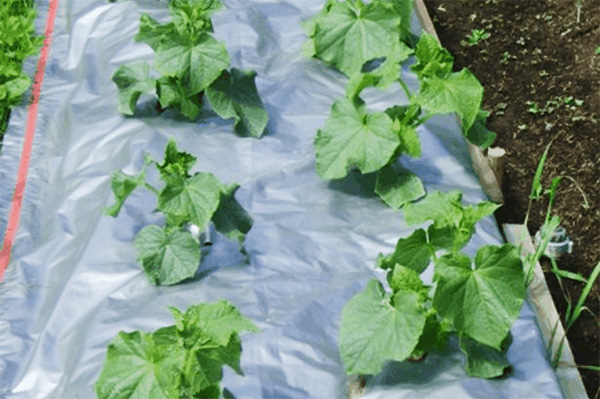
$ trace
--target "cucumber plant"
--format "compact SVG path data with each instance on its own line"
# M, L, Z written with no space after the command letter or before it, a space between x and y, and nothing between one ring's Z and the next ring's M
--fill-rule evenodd
M138 187L144 187L156 195L158 200L157 210L165 215L165 226L150 225L143 228L135 237L135 245L138 250L138 259L149 279L155 284L172 285L193 276L201 263L201 252L199 242L186 227L193 224L203 231L211 221L217 230L231 239L237 240L241 249L246 233L252 228L252 218L235 199L235 193L239 187L236 183L229 186L223 185L212 173L200 172L191 175L190 171L196 160L192 154L178 151L175 141L171 140L167 144L163 162L159 163L147 156L142 170L137 175L129 175L119 171L114 173L111 180L111 186L116 200L115 204L105 210L106 214L116 217L128 196ZM157 169L164 184L162 188L158 189L148 183L146 178L147 168L153 164Z
M512 340L510 329L519 314L526 291L525 275L518 249L510 244L499 246L488 245L480 247L473 259L460 251L470 241L476 222L496 211L498 204L483 202L473 206L462 205L462 195L458 190L447 193L433 192L418 202L405 205L403 210L407 224L420 224L433 221L427 228L418 228L409 237L398 239L394 253L378 257L376 266L386 271L390 291L386 292L382 284L376 279L369 282L364 290L351 298L342 311L339 336L340 350L347 374L375 374L381 371L386 361L402 361L412 357L418 358L431 351L443 348L451 334L458 335L461 351L466 355L466 371L472 377L491 378L503 375L510 364L505 355ZM419 276L433 261L434 267L433 285L425 285Z
M138 100L142 94L156 95L161 108L172 108L189 119L195 119L199 115L202 97L206 97L216 114L225 119L234 118L236 131L256 137L262 136L268 122L268 116L255 84L256 72L230 68L230 57L224 44L214 38L211 15L222 7L221 0L173 0L169 4L172 21L162 25L147 14L142 15L136 41L148 44L155 52L154 66L161 75L157 78L151 77L149 65L144 61L121 66L112 77L119 90L119 111L126 115L134 115Z
M331 65L347 76L346 95L334 102L324 127L318 130L314 143L316 151L316 170L323 179L340 179L346 176L350 167L356 166L362 173L377 173L376 192L388 206L396 209L423 196L425 190L419 178L408 172L396 172L394 165L400 156L420 157L422 150L417 128L435 115L453 113L460 117L464 134L470 142L485 149L495 140L495 134L484 127L488 112L481 110L483 88L473 74L466 69L453 73L453 58L447 50L441 47L433 36L424 33L412 49L410 45L415 41L409 33L409 24L413 5L411 0L398 1L376 0L366 3L361 0L329 0L320 13L305 23L309 38L304 52ZM360 95L366 87L386 88L396 81L402 87L409 103L393 106L384 111L370 111ZM417 61L410 68L416 75L421 85L418 91L412 92L402 77L402 65L407 63L413 54Z
M95 390L99 399L128 399L141 398L164 399L186 399L190 398L217 399L224 397L221 382L223 375L222 369L226 364L238 374L243 375L240 363L242 348L239 334L243 331L258 332L259 330L252 322L243 317L235 307L225 300L214 303L203 303L192 306L184 313L175 308L170 308L175 320L175 325L164 327L150 333L141 331L125 332L121 331L109 344L103 370L95 385Z

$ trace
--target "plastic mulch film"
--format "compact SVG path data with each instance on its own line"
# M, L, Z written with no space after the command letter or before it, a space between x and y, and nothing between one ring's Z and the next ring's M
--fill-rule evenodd
M235 135L232 121L224 121L206 108L194 123L168 112L158 117L149 103L134 118L123 117L117 113L117 90L110 77L121 64L140 59L152 61L153 51L144 44L133 42L144 11L161 21L169 20L166 4L156 1L111 3L88 1L61 1L40 102L39 116L21 222L4 284L0 288L0 397L7 399L94 398L93 385L100 373L108 342L120 331L153 330L173 323L168 306L186 309L193 304L228 299L263 332L242 334L243 348L241 363L245 377L225 367L223 383L238 399L326 399L347 397L347 380L337 346L340 314L344 304L374 276L384 281L383 274L373 268L377 253L391 253L398 238L409 234L401 213L388 208L373 194L374 177L351 172L348 178L333 182L322 181L316 174L313 141L317 129L323 125L333 101L344 94L345 77L319 61L302 57L302 46L306 39L301 23L321 10L323 0L271 1L230 0L213 18L216 38L225 42L235 68L257 70L257 86L271 118L265 138L257 139ZM214 244L195 279L172 287L151 286L137 262L132 238L145 224L160 223L154 197L143 190L133 192L117 219L102 215L102 208L113 203L109 175L118 168L132 173L141 166L145 152L160 160L167 140L173 136L181 148L199 157L195 169L214 173L225 183L239 182L238 200L255 219L246 241L247 257L237 252L237 244L212 231ZM501 381L467 378L457 343L453 340L443 353L431 353L420 363L390 363L381 374L368 380L365 398L562 398L529 306L525 305L512 331L515 339L508 354L515 375ZM419 160L403 160L403 164L424 179L428 191L461 189L468 204L486 199L471 166L466 145L454 117L436 117L419 129L425 154ZM24 106L13 114L0 160L0 227L5 229L25 122ZM501 235L490 217L479 224L466 252L472 255L481 244L501 244ZM367 103L380 110L405 100L399 87L385 91L367 90Z

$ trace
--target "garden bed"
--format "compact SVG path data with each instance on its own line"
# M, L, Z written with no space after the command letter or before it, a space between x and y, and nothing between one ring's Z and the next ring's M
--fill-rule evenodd
M527 209L532 182L538 161L547 145L552 141L542 181L547 185L556 176L570 176L573 180L565 178L559 187L553 213L559 216L574 245L573 253L563 255L558 262L560 268L588 277L600 258L600 171L597 159L600 148L598 125L600 102L600 55L597 51L600 31L600 13L596 3L589 1L456 1L424 0L443 44L454 55L457 68L467 67L478 77L485 89L483 108L491 112L488 127L499 135L495 145L506 149L503 191L505 204L497 215L500 223L523 223ZM567 333L577 364L581 366L599 366L599 333L597 317L599 313L598 288L596 283L586 303L591 312L584 312L579 320ZM563 279L566 295L562 292L554 274L548 271L550 263L544 263L547 280L559 313L564 314L567 306L566 296L576 303L583 287L583 283ZM535 233L544 221L547 202L541 201L533 205L528 226L531 233ZM597 371L581 368L582 379L591 398L598 396L599 380ZM481 42L470 46L468 42L473 29L483 29Z

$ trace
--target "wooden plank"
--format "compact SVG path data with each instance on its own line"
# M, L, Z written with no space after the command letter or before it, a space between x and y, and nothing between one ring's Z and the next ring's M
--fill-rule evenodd
M547 285L539 261L535 266L533 277L528 290L528 301L536 316L536 320L546 346L549 359L554 359L560 348L561 343L564 339L560 361L555 371L562 390L566 398L588 398L571 350L558 314ZM521 256L535 252L535 248L526 226L519 224L503 224L503 230L508 241L518 246L522 243Z

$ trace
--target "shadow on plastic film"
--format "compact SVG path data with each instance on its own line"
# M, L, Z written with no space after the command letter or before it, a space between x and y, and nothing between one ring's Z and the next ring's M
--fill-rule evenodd
M345 178L337 180L333 180L329 182L328 187L333 190L363 198L376 198L375 190L376 178L376 173L362 174L358 169L352 169Z

